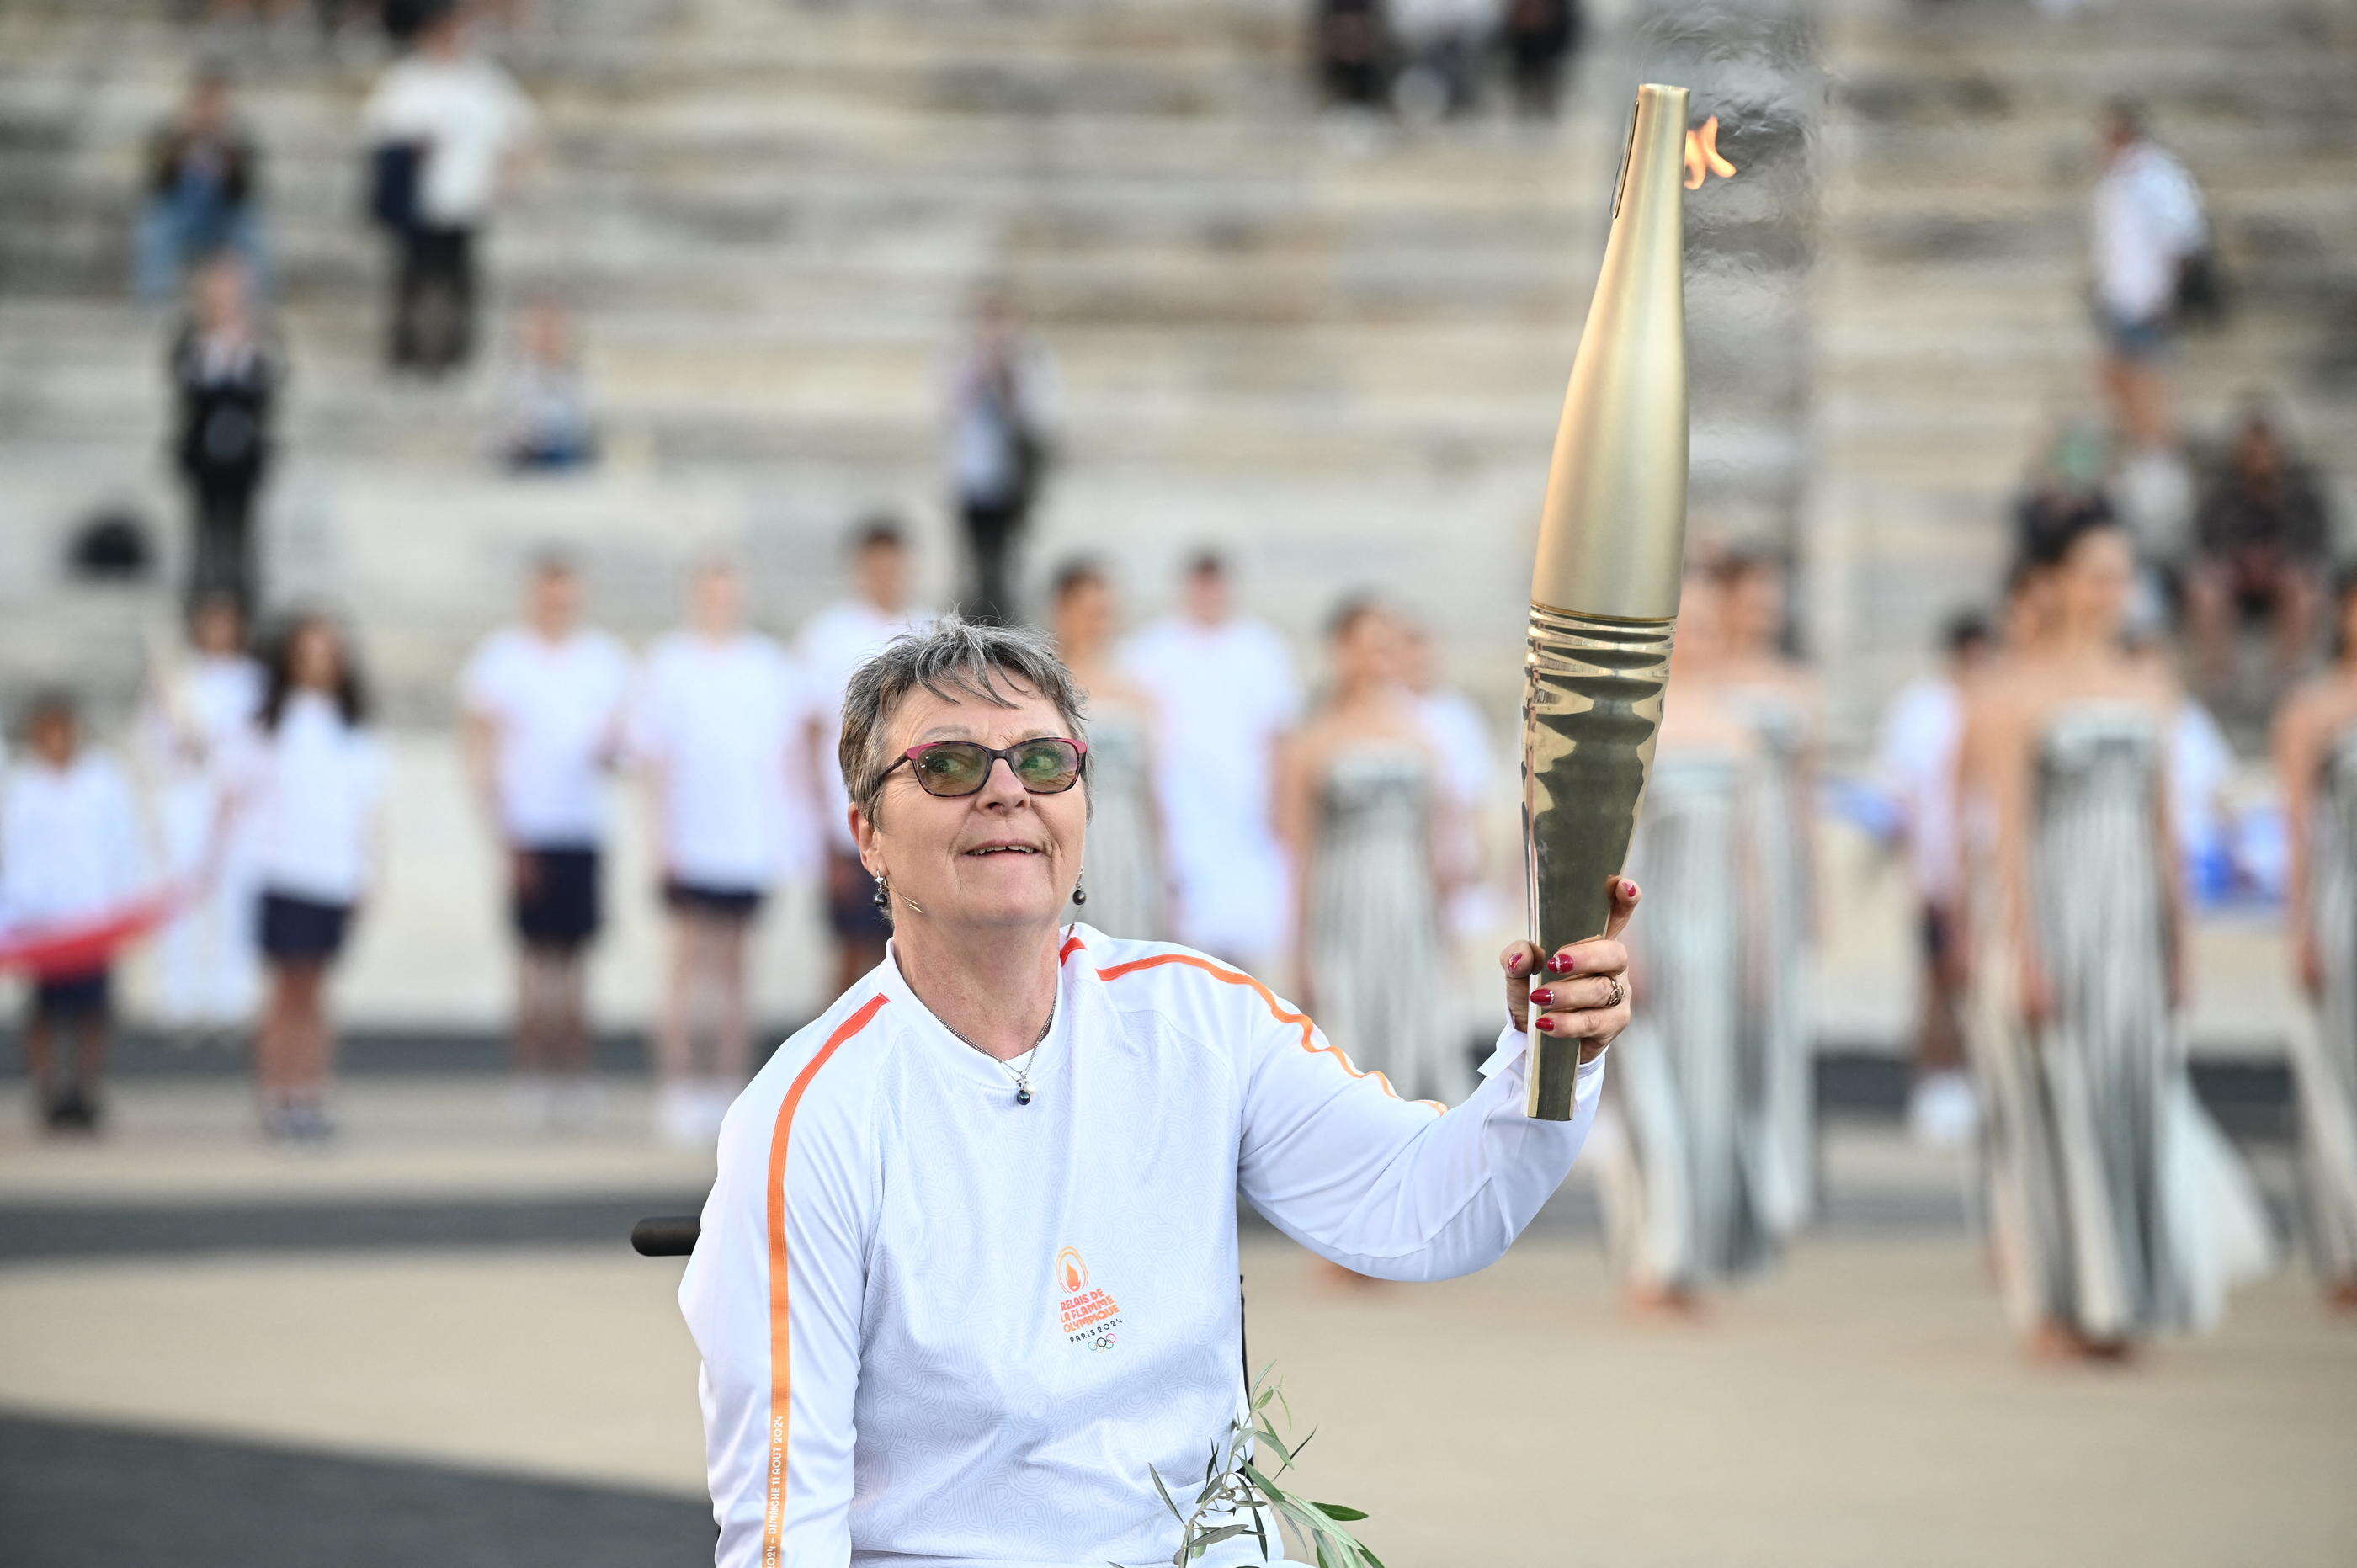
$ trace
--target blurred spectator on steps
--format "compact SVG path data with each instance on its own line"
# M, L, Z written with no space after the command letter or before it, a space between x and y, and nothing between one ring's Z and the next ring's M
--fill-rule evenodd
M135 293L143 303L160 306L178 295L191 269L218 252L231 252L242 258L257 291L266 291L265 252L261 232L259 151L233 113L228 71L219 63L206 63L193 74L184 102L151 134L146 156L145 202L136 224L134 263Z
M2230 676L2234 625L2241 615L2262 614L2273 623L2272 689L2279 689L2309 653L2322 605L2332 534L2321 488L2311 468L2294 453L2264 407L2246 412L2228 447L2223 466L2206 491L2194 522L2194 556L2187 578L2188 625L2201 680L2213 691Z

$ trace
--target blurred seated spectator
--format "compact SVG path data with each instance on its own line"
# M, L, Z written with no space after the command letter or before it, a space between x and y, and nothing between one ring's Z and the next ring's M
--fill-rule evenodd
M178 403L172 439L174 463L188 492L191 529L190 599L212 592L228 593L250 617L261 595L253 539L255 503L271 457L270 426L274 398L284 375L281 356L254 315L243 263L233 255L221 254L206 264L196 278L190 317L175 336L167 364Z
M1461 117L1477 108L1480 97L1482 68L1493 15L1494 0L1391 0L1391 23L1405 62L1393 89L1394 99L1403 113L1419 120Z
M1506 58L1507 73L1516 113L1525 118L1552 119L1558 111L1564 73L1581 44L1586 26L1578 0L1503 0L1501 42Z
M558 472L588 466L597 459L597 443L569 317L557 302L542 296L528 304L521 315L517 336L517 360L502 394L500 458L514 472Z
M1321 97L1329 108L1380 109L1387 101L1391 79L1392 46L1383 0L1314 0L1311 52Z
M142 302L157 305L178 295L189 269L215 252L230 250L241 257L257 287L265 286L265 258L260 228L259 151L232 112L228 71L216 62L199 67L180 106L151 134L145 161L145 203L135 228L134 287Z
M2310 467L2293 451L2266 410L2255 406L2245 413L2195 514L2194 554L2186 581L2188 618L2199 674L2213 689L2227 678L2233 660L2233 639L2238 617L2257 616L2272 619L2275 675L2278 681L2293 672L2308 653L2321 607L2331 531L2322 491Z

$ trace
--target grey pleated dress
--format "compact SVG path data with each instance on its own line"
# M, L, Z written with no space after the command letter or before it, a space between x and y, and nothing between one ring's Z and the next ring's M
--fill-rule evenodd
M1088 786L1092 807L1083 861L1087 902L1075 915L1111 936L1150 940L1166 939L1166 876L1154 828L1146 729L1136 715L1108 712L1091 724Z
M2214 1322L2229 1283L2267 1263L2266 1221L2248 1176L2193 1095L2167 983L2165 880L2173 871L2157 855L2152 823L2164 757L2161 727L2148 711L2126 703L2089 703L2058 714L2038 745L2029 851L2033 927L2053 1000L2052 1018L2036 1032L2017 1026L1990 1041L1991 1212L2009 1297L2024 1322L2058 1321L2095 1340L2119 1341Z
M2294 1031L2304 1219L2317 1272L2330 1283L2357 1277L2357 725L2341 731L2322 760L2316 787L2309 873L2315 926L2323 962L2324 989L2309 1029Z
M1750 758L1698 747L1658 756L1628 865L1645 894L1644 916L1631 928L1639 1003L1607 1079L1600 1167L1609 1246L1619 1273L1649 1287L1688 1291L1752 1272L1773 1255L1773 1237L1762 1215L1765 1123L1763 1084L1741 1046L1749 978L1758 972L1745 951L1747 934L1756 931L1759 881L1751 841L1758 770Z
M1762 1220L1781 1239L1801 1229L1816 1208L1817 1177L1813 1023L1810 1004L1812 886L1804 823L1809 822L1805 762L1810 725L1806 710L1788 693L1753 689L1735 693L1733 703L1760 740L1762 757L1748 800L1760 895L1750 907L1758 925L1745 947L1755 972L1746 984L1752 1002L1740 1021L1739 1047L1748 1059L1747 1077L1759 1085L1761 1128L1757 1180Z
M1363 1070L1382 1072L1401 1096L1455 1103L1469 1089L1470 1067L1460 1033L1452 1026L1440 901L1431 867L1430 826L1438 784L1429 755L1412 744L1370 743L1337 752L1316 785L1303 960L1318 1027Z

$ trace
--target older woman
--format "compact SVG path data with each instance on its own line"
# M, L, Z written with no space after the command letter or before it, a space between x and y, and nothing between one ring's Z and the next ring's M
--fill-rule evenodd
M1168 1561L1178 1533L1152 1477L1190 1475L1243 1408L1236 1193L1296 1240L1355 1272L1405 1281L1463 1274L1497 1259L1567 1173L1593 1115L1606 1044L1627 1024L1623 948L1609 936L1559 950L1532 990L1540 953L1523 943L1502 954L1511 1025L1475 1093L1455 1109L1403 1101L1256 980L1193 951L1059 923L1079 884L1088 800L1080 699L1069 674L1037 635L948 620L897 641L857 672L847 693L839 753L859 855L896 927L887 959L779 1050L730 1112L682 1304L704 1359L702 1389L720 1565L928 1563L939 1568ZM1558 1124L1523 1118L1523 1017L1584 1045L1577 1117ZM1263 1562L1246 1531L1200 1560L1212 1568ZM1621 883L1614 935L1636 898Z

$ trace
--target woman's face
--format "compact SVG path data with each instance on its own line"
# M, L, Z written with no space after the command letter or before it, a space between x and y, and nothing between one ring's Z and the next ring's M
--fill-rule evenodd
M1397 681L1400 677L1399 639L1396 626L1390 616L1377 609L1357 614L1334 638L1334 659L1338 677L1344 685L1360 686Z
M2088 532L2072 545L2054 578L2058 610L2071 624L2110 631L2123 619L2133 583L2134 561L2124 535L2117 529L2105 528Z
M1103 647L1111 636L1114 619L1111 588L1101 579L1091 577L1074 582L1056 605L1054 634L1060 647L1068 651L1091 651Z
M1009 763L995 760L984 786L972 795L945 798L930 795L917 783L911 765L902 764L887 776L872 821L855 809L853 827L866 870L890 881L896 923L930 922L940 927L1054 926L1062 917L1081 868L1087 816L1086 779L1058 794L1031 794L1016 779ZM1051 704L1027 686L998 676L1014 706L944 699L918 687L886 718L887 758L898 758L909 747L935 741L973 740L997 750L1033 738L1071 736L1071 727Z
M216 597L204 600L194 613L191 622L191 641L199 651L209 655L222 656L237 652L243 644L243 626L241 613L232 600Z
M307 622L295 632L289 657L289 668L293 685L315 691L332 691L340 676L340 650L334 632L322 622Z

